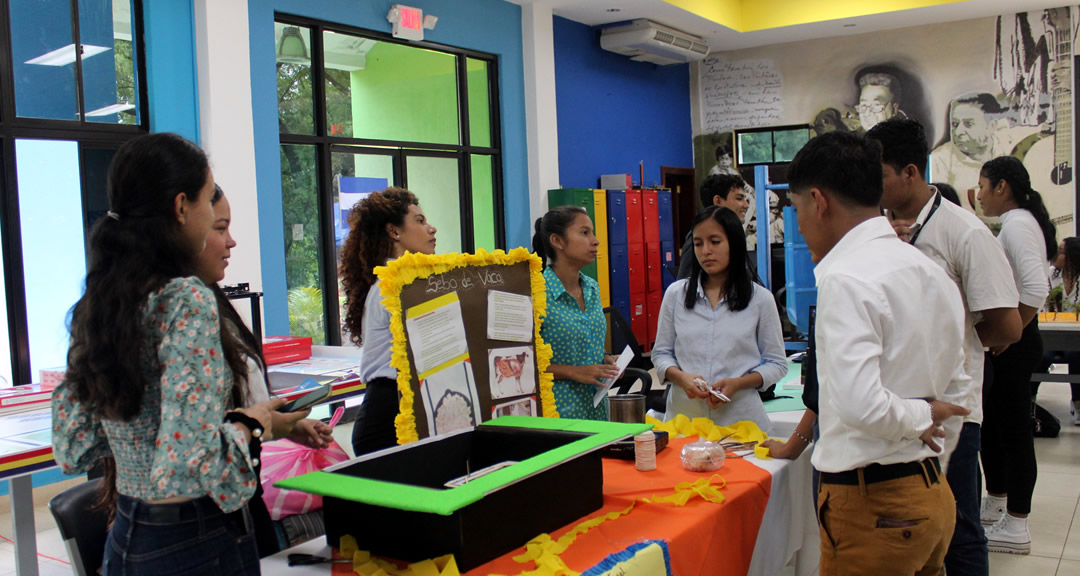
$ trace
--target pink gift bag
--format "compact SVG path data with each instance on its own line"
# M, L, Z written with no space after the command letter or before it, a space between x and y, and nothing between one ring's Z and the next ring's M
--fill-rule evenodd
M349 459L348 453L337 443L332 441L329 447L320 450L307 447L286 439L281 439L263 443L261 452L263 498L273 520L279 520L284 517L322 509L322 500L321 496L293 490L284 490L272 486L275 482L326 468ZM344 408L339 406L328 425L333 428L344 414Z

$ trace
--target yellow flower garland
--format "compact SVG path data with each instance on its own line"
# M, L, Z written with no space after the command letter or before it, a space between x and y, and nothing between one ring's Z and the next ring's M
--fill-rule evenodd
M529 262L534 319L535 345L542 413L546 417L558 417L553 395L553 375L547 372L552 356L551 347L543 342L540 332L543 313L546 309L546 289L542 274L542 260L524 248L515 248L508 253L501 250L490 252L480 249L474 254L461 254L433 255L408 253L384 266L376 267L373 272L378 276L383 305L390 315L390 329L393 340L391 366L398 371L398 385L401 396L399 413L395 420L398 444L406 444L418 440L414 408L415 395L411 386L411 373L408 359L401 298L402 290L416 280L470 266L511 265L525 261Z

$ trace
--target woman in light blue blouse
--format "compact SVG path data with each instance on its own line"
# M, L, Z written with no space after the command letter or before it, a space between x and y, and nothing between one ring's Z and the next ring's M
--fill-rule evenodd
M766 288L753 282L746 267L746 243L740 220L729 208L712 206L698 214L693 224L694 259L690 278L673 283L666 292L662 304L652 358L658 376L672 383L665 414L669 420L681 413L691 418L705 417L720 425L729 425L744 420L752 420L766 433L771 425L757 391L780 380L787 372L781 325L773 296Z
M271 436L271 412L283 403L280 399L227 412L227 406L242 406L246 391L234 384L233 371L245 369L242 364L232 366L222 350L218 309L213 292L196 276L196 263L215 218L211 202L215 184L205 154L193 144L174 134L153 134L130 140L118 150L110 168L107 187L110 210L91 230L85 293L73 309L67 371L52 400L54 458L67 475L85 471L105 461L104 490L114 518L106 543L103 573L132 575L172 573L259 574L259 558L246 504L258 486L259 440Z
M562 206L551 210L536 222L533 243L534 251L545 262L544 277L546 288L547 311L540 328L543 341L552 346L553 356L549 370L554 376L555 406L562 418L607 420L607 402L594 407L593 398L604 379L615 376L617 371L605 354L606 324L596 281L584 275L580 270L595 261L599 243L594 232L593 224L584 209L574 206Z

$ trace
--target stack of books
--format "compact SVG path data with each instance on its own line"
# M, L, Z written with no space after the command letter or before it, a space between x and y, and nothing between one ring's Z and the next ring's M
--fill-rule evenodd
M271 336L263 339L263 352L266 365L274 365L308 359L312 354L312 338L308 337L280 336Z
M48 408L54 385L36 383L0 389L0 414L19 412L43 408Z

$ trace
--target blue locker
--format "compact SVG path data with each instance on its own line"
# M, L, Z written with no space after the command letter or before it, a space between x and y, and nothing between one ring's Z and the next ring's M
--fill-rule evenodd
M631 321L631 311L629 297L627 294L619 297L612 297L612 307L620 313L625 321L629 324ZM613 350L621 352L628 343L619 330L613 329L610 334L612 342ZM614 328L614 324L610 322L609 326Z
M622 298L627 304L627 309L629 309L630 282L629 273L628 251L626 245L611 245L609 250L610 260L609 264L610 268L610 286L612 301L618 298Z
M607 194L608 214L608 241L610 246L620 245L625 246L627 243L627 227L626 196L623 191L608 190Z
M661 243L668 242L674 244L674 232L673 209L672 204L673 200L671 190L658 190L658 214L660 238Z
M661 245L662 279L662 290L666 293L667 289L675 280L674 273L678 271L675 262L675 245L673 241L667 240L662 240ZM662 230L660 238L664 238Z

